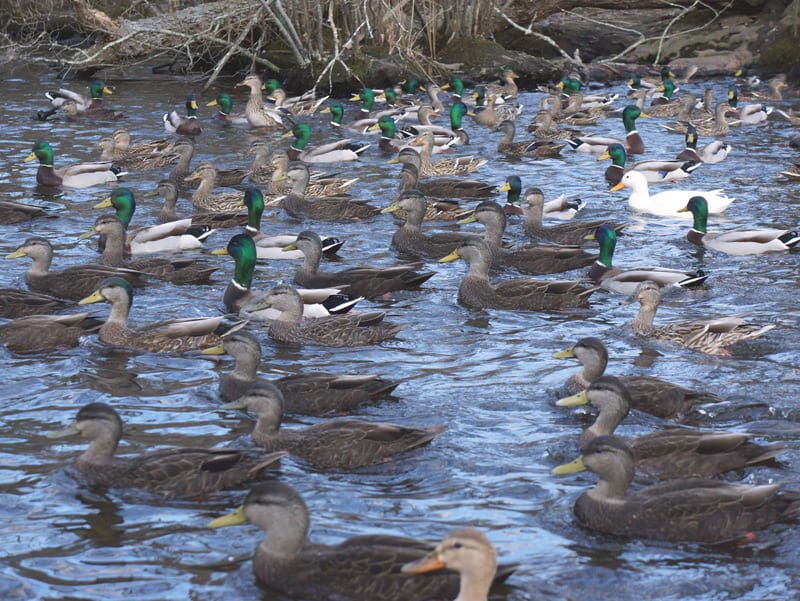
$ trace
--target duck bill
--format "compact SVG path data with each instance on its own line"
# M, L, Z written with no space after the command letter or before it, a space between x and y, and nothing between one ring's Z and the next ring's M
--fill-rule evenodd
M289 131L280 136L282 139L286 139L292 137L294 135L292 131Z
M184 178L184 182L189 182L194 181L198 179L201 179L201 176L197 173L196 172Z
M104 86L102 90L102 93L108 95L113 95L113 93L111 89L110 89L106 86Z
M472 214L456 222L459 225L467 224L477 222L477 219L473 211L473 213Z
M560 359L569 358L575 358L574 349L572 347L560 352L553 353L552 357Z
M80 430L75 423L73 423L63 429L46 433L46 437L52 439L58 439L73 436L80 434Z
M236 400L220 405L221 409L231 410L240 409L246 409L245 404L240 400Z
M81 234L77 237L80 240L82 240L90 238L95 235L98 234L97 230L95 228L91 228L91 229Z
M581 392L574 395L562 398L557 401L555 405L562 407L573 407L583 405L588 403L588 399L585 391L581 391Z
M398 156L396 156L387 161L387 164L395 164L400 162L400 160Z
M296 243L292 243L284 247L282 247L282 252L287 252L291 251L298 250Z
M24 158L24 162L30 162L36 159L36 154L33 152L32 152Z
M592 241L596 240L596 236L594 232L591 233L586 235L583 239L586 241Z
M499 189L500 192L509 191L511 188L510 184L507 182L505 182Z
M457 260L461 257L460 256L457 250L454 250L454 251L439 260L440 263L445 263L452 262Z
M651 115L648 114L644 112L640 112L639 118L651 118Z
M603 160L610 159L611 158L609 153L607 150L600 155L598 156L597 161L601 161Z
M215 250L210 253L213 255L227 255L229 254L227 249L225 248L221 248Z
M108 208L112 207L113 206L112 201L110 196L102 201L94 205L93 208L97 209Z
M102 302L105 300L100 291L98 290L92 294L82 299L77 303L80 305L92 304Z
M402 566L401 571L404 573L413 574L417 574L441 570L446 568L445 563L440 560L436 552L426 556L419 560L412 562L410 562Z
M6 259L11 259L20 258L26 256L24 249L20 248L5 256Z
M399 204L399 203L394 203L389 206L381 210L381 214L392 213L397 211L401 208Z
M244 515L244 506L241 506L233 512L215 519L208 523L208 527L214 529L243 524L247 522L247 521Z
M681 208L676 211L680 213L689 212L690 210L687 204L687 206Z
M550 472L554 475L567 475L577 473L587 469L583 461L583 457L581 456L571 462L558 466Z
M218 103L216 99L210 101L205 105L208 107L218 106L217 105Z
M352 102L357 102L361 101L361 97L360 94L355 94L349 99L351 103Z
M610 188L610 190L608 191L614 192L618 191L624 188L624 186L621 182Z
M220 344L215 346L203 349L201 351L202 354L211 355L220 355L225 354L224 344Z

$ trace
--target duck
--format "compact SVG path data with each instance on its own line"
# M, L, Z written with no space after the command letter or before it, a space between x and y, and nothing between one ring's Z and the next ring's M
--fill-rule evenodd
M648 183L658 183L678 181L688 178L702 163L702 161L660 160L648 160L638 161L626 167L627 155L623 146L617 142L608 146L605 152L598 157L598 161L608 159L612 159L612 165L605 170L605 180L612 185L618 184L627 171L635 170L643 174Z
M304 195L309 182L310 174L307 166L300 162L291 166L285 177L289 179L292 185L292 191L284 198L283 207L287 214L296 219L307 219L339 221L362 220L380 214L380 209L368 204L364 201L354 200L347 197L325 197L309 199Z
M487 92L501 97L506 100L518 97L518 87L515 80L519 78L519 75L512 69L505 69L502 73L501 79L503 83L499 85L497 84L491 84L486 88Z
M100 264L114 268L134 270L150 277L178 284L196 284L209 283L209 279L218 268L189 257L142 257L134 259L126 258L126 242L125 229L119 218L114 214L98 216L90 233L102 236L105 240L100 260ZM89 292L97 288L95 284Z
M588 469L597 474L599 481L592 490L580 494L574 505L573 512L580 523L590 529L612 535L655 540L707 543L717 543L744 539L753 531L794 515L800 507L799 495L790 491L781 492L782 484L750 485L709 479L681 478L639 489L635 492L627 492L635 471L635 457L629 445L617 436L599 436L582 447L580 458L554 469L554 475L565 475Z
M550 142L555 142L560 143L567 140L576 135L575 131L561 126L550 111L546 110L540 110L527 126L527 131L532 132L536 141L541 143Z
M683 151L677 155L676 160L701 162L712 164L718 163L724 160L728 155L731 150L731 146L722 140L714 140L706 144L698 150L697 145L698 138L696 127L690 123L687 127L685 135L685 147Z
M65 315L31 315L17 318L0 326L0 339L11 352L23 354L57 350L78 345L82 337L99 329L103 323L84 312Z
M457 195L458 191L453 189L447 190L442 189L450 181L454 187L464 183L463 187L467 193L476 192L480 190L477 186L473 186L466 183L484 184L476 180L471 180L464 178L427 178L424 182L420 182L416 164L409 162L404 162L400 174L400 190L394 199L398 199L406 190L413 190L421 192L427 191L423 194L434 193ZM453 221L461 219L471 211L462 207L458 197L450 198L436 198L425 196L426 206L424 221ZM404 220L407 216L401 208L393 215L399 220ZM411 150L412 154L419 155L415 151ZM486 184L491 189L491 184Z
M220 92L216 98L208 102L205 106L212 107L218 107L217 112L215 116L215 120L222 125L247 125L249 122L245 113L233 113L233 101L230 95L224 92Z
M41 217L46 217L51 218L56 216L43 208L18 202L11 200L0 200L0 224L7 225L19 223Z
M53 247L46 238L35 236L27 239L13 252L6 256L6 260L27 257L33 260L31 266L24 276L30 290L70 300L79 300L97 288L98 284L108 277L117 276L132 284L140 286L145 284L145 274L132 269L125 269L99 264L74 265L59 271L50 271L53 257Z
M126 234L126 251L133 255L182 250L190 250L202 248L203 241L214 232L203 227L198 229L193 228L192 219L187 218L179 220L141 228ZM127 230L136 208L136 202L132 191L124 186L113 189L109 197L93 206L97 209L113 207L117 216ZM91 229L78 237L82 239L87 239L96 233Z
M284 120L280 112L264 104L262 93L262 81L256 74L250 74L242 81L236 84L236 87L245 87L249 89L249 96L245 111L246 118L250 126L256 128L270 128L268 129L284 128Z
M649 114L642 112L636 105L627 105L622 112L622 118L626 133L625 140L603 137L576 137L567 139L567 142L575 151L583 153L601 154L605 152L609 144L617 143L622 144L628 154L642 154L645 150L645 145L640 135L636 129L635 120L640 117L645 118L649 118Z
M523 106L506 103L495 106L496 97L492 94L486 94L486 104L480 109L476 106L475 110L467 112L477 124L494 129L500 122L505 120L514 121L522 113ZM476 105L483 104L479 100L484 93L482 86L478 86L473 93L473 96L476 100Z
M297 97L289 98L285 90L280 85L274 86L268 86L271 90L269 94L269 99L273 100L275 109L283 113L290 115L310 115L315 113L319 108L330 96L325 96L318 98L315 97L313 91ZM270 82L278 83L274 80L268 80L265 85Z
M198 187L192 194L191 200L194 207L198 212L212 213L234 211L241 208L242 193L238 191L231 191L215 194L211 191L218 185L217 178L217 170L212 163L204 163L195 168L192 174L184 178L184 182L200 181ZM242 172L242 180L246 173Z
M691 271L659 267L637 267L629 269L614 268L611 264L616 243L616 230L608 224L602 224L591 234L586 237L587 240L596 240L600 248L600 254L589 270L588 278L607 290L630 296L634 293L638 285L645 281L653 282L660 287L667 287L672 286L684 288L692 288L702 285L708 277L704 270Z
M423 177L434 176L446 176L460 174L472 173L478 170L481 166L485 165L488 161L471 155L458 157L439 159L435 162L431 159L434 143L434 137L432 132L424 132L414 140L413 144L421 147L420 152L421 165L419 175Z
M750 441L753 435L721 430L701 430L673 427L632 438L625 438L636 458L636 472L644 477L662 480L696 477L707 478L768 461L787 449L784 444L760 445ZM560 399L556 404L563 407L573 407L589 403L599 411L594 423L581 433L581 442L586 443L599 436L611 435L627 415L632 404L631 396L621 380L613 376L603 376L594 379L588 388L573 396Z
M474 235L457 232L439 232L429 233L421 231L421 225L427 209L427 203L425 197L417 190L406 190L399 195L389 206L381 210L381 213L394 213L401 210L405 212L405 219L393 235L391 244L400 254L415 257L429 257L438 259L448 254L467 238Z
M307 148L311 135L311 130L307 123L297 123L290 131L283 134L282 139L294 136L295 141L287 152L291 161L302 161L306 163L321 163L351 161L358 159L361 154L369 148L370 144L355 142L348 138L338 140L313 148Z
M694 408L702 405L721 402L721 398L717 395L709 392L692 389L652 376L632 375L616 377L625 387L630 397L629 404L631 408L665 419L680 419L691 413ZM567 393L574 395L586 390L592 382L604 374L608 361L608 349L601 339L594 337L585 337L580 339L570 348L553 354L554 358L562 359L575 358L581 363L582 369L569 377L564 386Z
M354 536L336 545L326 545L309 541L308 534L310 520L308 507L295 489L277 479L254 485L241 506L234 512L211 521L208 526L215 529L251 522L264 532L264 538L256 548L253 565L256 580L269 588L294 598L329 600L345 598L354 601L373 601L379 599L390 599L394 601L413 601L421 599L453 599L458 594L460 577L454 572L447 570L424 575L402 574L400 570L404 565L420 559L432 550L433 545L415 539L379 534ZM503 581L514 569L502 568L494 581Z
M471 198L492 196L495 192L495 185L484 181L466 177L430 177L420 180L421 158L420 153L410 146L401 149L395 158L390 163L395 161L402 164L400 191L413 189L418 190L426 196L440 198ZM459 208L452 216L447 215L446 219L454 219L463 217L463 210ZM439 216L440 208L429 216L430 211L426 213L426 220L443 217Z
M359 93L351 95L350 102L361 102L362 104L359 111L360 115L360 119L377 119L384 115L394 115L399 114L400 110L396 109L381 110L379 111L374 110L374 106L376 98L375 90L367 87L362 89Z
M14 288L0 288L0 317L9 319L40 314L49 314L66 309L72 304L66 300L46 294Z
M646 281L638 285L633 298L640 304L639 312L631 323L631 328L634 333L642 337L676 343L710 355L729 355L728 347L738 342L760 337L775 327L774 323L764 325L749 323L742 316L732 316L703 320L676 322L663 326L655 326L653 322L661 297L660 289L654 282Z
M272 321L280 318L280 311L258 306L267 293L253 290L251 286L257 257L256 247L252 238L246 234L235 234L225 248L212 251L213 255L229 255L235 260L235 275L229 282L224 293L223 302L228 312L240 314L244 318L254 321ZM329 287L322 289L309 289L303 291L302 316L306 318L317 318L346 313L364 297L341 293L340 288Z
M240 207L226 212L195 212L191 219L193 228L201 228L212 229L246 225L248 217L245 211ZM155 189L151 192L144 195L148 197L162 197L165 201L158 215L160 223L168 223L178 220L176 210L179 193L178 187L167 178L158 182Z
M585 243L587 236L594 234L597 228L607 223L603 220L577 221L545 226L543 222L544 210L544 194L540 188L530 187L525 190L524 196L525 202L522 206L525 221L523 225L523 229L526 235L536 240L547 240L554 243L566 245L580 245ZM624 222L608 223L618 235L628 225Z
M482 223L485 229L483 238L490 251L492 267L510 267L523 273L538 275L561 272L586 266L593 261L594 257L578 247L566 247L549 244L529 244L507 248L503 241L506 224L506 216L501 205L489 199L478 204L471 214L458 222L459 225L474 222Z
M787 88L786 77L783 73L775 76L768 81L768 91L765 93L754 90L747 94L742 94L742 99L753 100L764 100L781 101L783 100L782 89Z
M68 101L72 101L79 113L87 112L103 108L103 95L112 95L113 91L101 80L93 80L89 86L89 96L63 88L53 91L44 93L54 108L60 108Z
M57 187L61 186L71 188L82 189L117 182L126 172L119 168L113 166L111 162L78 163L56 169L54 165L54 152L48 141L39 141L34 144L32 151L23 161L28 162L38 159L39 165L36 176L36 180L39 185Z
M268 382L256 382L245 394L235 401L223 405L223 409L243 409L258 416L252 434L253 442L267 452L286 451L316 469L327 470L349 470L390 461L399 454L411 451L426 445L445 430L446 426L417 427L347 418L328 420L303 428L280 428L284 410L284 398L277 386Z
M682 108L682 104L679 99L673 96L674 93L677 88L672 80L667 78L658 89L663 94L652 99L646 112L652 117L670 117L678 114Z
M485 241L478 238L467 240L457 247L453 252L438 261L442 263L463 259L468 262L470 268L460 284L457 299L460 304L468 308L479 309L491 308L535 311L552 310L586 305L591 294L600 288L584 286L580 281L552 281L522 278L504 280L492 285L489 279L489 270L491 263L491 250Z
M274 287L261 300L255 310L272 308L280 311L280 316L269 325L268 334L275 342L283 344L300 345L309 344L332 347L351 347L379 343L392 338L408 326L404 324L395 324L384 320L386 312L372 312L368 313L327 316L301 323L303 308L303 299L295 288L285 284Z
M118 129L113 132L111 136L107 136L100 139L97 144L101 149L100 161L111 161L114 166L127 170L148 171L175 163L179 156L170 152L176 143L172 140L162 139L140 143L134 146L130 146L130 135L125 129Z
M710 121L693 121L692 123L699 134L714 137L723 137L729 133L730 125L726 119L726 114L733 109L727 101L722 101L716 104L714 112L714 118ZM662 125L668 132L685 134L690 123L678 122Z
M193 498L224 489L239 486L261 477L264 471L287 454L283 452L268 453L227 449L210 449L199 447L177 447L154 450L127 457L116 457L115 452L121 438L123 425L122 420L114 408L102 402L93 402L81 407L73 423L66 428L47 434L52 439L79 435L89 441L89 447L75 460L75 468L81 479L94 486L143 490L168 498Z
M103 107L89 110L81 111L75 101L71 100L67 100L59 107L59 111L65 114L68 121L87 121L110 120L117 120L125 118L125 114L121 111Z
M578 198L568 198L566 194L563 194L552 200L544 202L543 209L543 217L550 219L568 220L574 218L578 213L582 209L586 206L586 202ZM515 174L507 177L504 183L498 190L507 193L506 202L503 208L506 214L511 215L522 215L524 210L520 203L520 197L522 193L522 185L521 178Z
M188 95L185 105L187 113L186 116L179 115L177 111L172 111L164 114L162 118L165 130L170 133L175 133L181 135L193 137L202 134L202 128L198 119L197 114L198 105L194 95Z
M721 233L707 233L708 204L704 196L693 196L681 211L689 211L693 217L693 225L686 236L688 241L702 248L707 248L728 254L739 256L788 251L795 247L800 241L800 233L796 230L765 229L733 230Z
M515 131L515 126L512 120L503 120L498 124L496 129L502 133L503 137L498 143L497 152L504 154L509 157L521 157L525 156L548 157L559 156L561 150L566 145L548 141L542 141L536 140L530 141L514 141Z
M258 383L266 382L277 387L283 395L285 413L322 417L349 413L392 393L399 383L375 374L338 374L322 372L302 372L267 380L258 376L258 370L261 359L261 347L257 336L244 330L239 330L228 335L220 345L204 349L201 353L209 355L230 354L235 361L233 371L220 376L218 389L220 399L226 403L239 399Z
M403 573L418 574L448 570L457 572L459 576L459 593L454 601L488 601L490 589L497 570L497 559L494 547L484 533L474 528L458 528L447 534L431 553L420 559L406 564L400 569Z
M264 139L254 139L248 148L247 153L254 156L247 176L250 184L255 185L269 184L272 180L273 172L273 168L271 162L272 149L268 141Z
M194 143L191 138L181 137L176 142L170 153L176 157L176 161L169 173L167 179L177 186L180 190L184 190L186 186L185 178L190 174L190 164L194 154Z
M378 148L382 151L388 153L396 153L407 147L410 143L407 138L401 136L394 118L387 115L383 115L373 124L367 127L367 131L370 132L377 128L381 133Z
M322 256L322 240L316 232L308 230L299 233L295 241L283 250L300 250L304 256L302 264L295 269L294 283L307 288L341 286L345 287L348 294L368 298L402 290L416 290L435 273L430 271L419 271L424 265L420 262L403 264L385 267L371 267L367 266L353 267L335 272L321 272L319 268Z
M658 216L673 217L683 217L687 214L681 211L692 196L703 196L707 201L710 213L715 214L722 213L736 199L726 195L721 189L704 191L692 190L670 190L651 195L649 194L648 185L645 175L637 171L633 170L625 173L619 183L612 187L610 191L617 191L625 187L629 188L631 192L628 203L631 208L638 211Z
M332 196L349 196L349 191L352 186L359 181L359 177L351 178L309 172L309 182L304 191L304 196L314 198ZM273 173L268 192L273 195L285 194L291 192L291 183L288 177L283 177L288 174L290 163L288 155L285 151L277 151L272 154L271 162Z
M106 302L112 305L108 319L99 330L99 339L109 345L158 353L177 353L219 345L226 333L244 326L246 322L239 321L229 325L224 323L224 316L179 319L159 322L134 329L128 327L128 315L132 304L133 292L129 284L121 277L112 277L104 280L95 292L79 301L81 305Z
M738 123L743 124L755 124L764 123L772 112L774 108L760 103L738 105L738 87L734 84L730 84L728 90L728 103L732 109Z
M331 102L324 108L320 110L320 114L331 114L331 119L329 124L334 130L345 131L345 130L362 135L367 134L378 123L380 119L368 117L363 117L347 123L343 123L344 113L344 106L339 102ZM393 117L389 115L383 115L381 118L385 117L394 123Z

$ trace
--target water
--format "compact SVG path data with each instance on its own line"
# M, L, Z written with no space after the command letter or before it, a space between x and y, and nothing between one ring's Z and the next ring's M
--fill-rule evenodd
M616 265L653 264L705 269L711 274L706 291L669 294L657 320L746 312L779 325L767 337L720 359L640 341L624 328L637 309L611 294L596 294L589 309L544 313L465 310L454 302L464 263L426 265L438 273L421 290L361 306L388 310L393 320L413 324L397 339L372 348L284 350L264 341L263 373L279 375L305 370L382 374L402 381L392 399L362 410L366 418L410 424L448 423L449 429L430 446L389 464L348 473L312 473L285 459L277 475L300 491L312 511L312 539L331 544L358 533L393 533L435 540L455 526L484 528L504 561L521 565L498 599L696 599L787 599L797 594L800 539L795 525L778 525L761 532L753 545L737 548L627 541L595 534L577 526L570 510L575 497L595 480L590 474L558 479L548 473L556 464L572 458L577 434L589 418L553 406L560 386L576 366L550 357L585 335L601 336L610 347L610 374L651 374L723 394L729 402L711 409L708 425L754 433L790 446L776 465L739 474L745 482L798 481L798 366L797 255L738 257L699 252L685 241L686 223L629 214L626 192L608 193L602 174L607 164L564 150L561 159L508 161L495 155L496 134L468 123L474 153L494 159L478 176L499 185L513 172L551 197L566 191L589 201L585 217L632 221L617 247ZM0 501L3 511L0 595L5 599L276 599L255 584L249 559L261 535L253 526L216 532L205 528L208 521L240 504L245 491L227 491L195 502L160 502L126 491L87 490L63 471L85 446L74 439L52 441L44 435L69 423L83 404L99 400L117 407L126 423L120 454L162 446L225 446L247 433L251 423L242 414L218 409L215 382L231 361L195 355L169 356L111 350L91 338L77 348L34 356L15 356L2 349ZM56 247L55 267L94 260L92 245L75 240L99 214L91 206L108 195L103 189L67 190L48 196L36 190L34 166L21 162L36 140L47 138L55 148L57 166L97 157L96 141L121 124L38 123L29 117L45 105L42 92L61 85L51 73L5 67L0 142L6 168L0 176L2 197L51 207L60 218L0 227L0 250L8 254L32 233L48 237ZM779 182L776 175L797 156L786 144L794 132L785 121L775 120L766 125L733 130L727 139L735 149L726 162L701 167L691 178L691 188L723 188L738 199L713 225L797 226L800 214L797 184ZM137 73L131 79L107 77L117 89L109 101L128 116L123 122L137 142L163 136L161 114L179 106L200 84ZM222 266L211 286L199 288L155 284L137 295L131 315L133 325L175 317L217 314L232 265L228 257L208 257ZM312 225L325 233L346 238L339 265L389 264L397 260L387 246L395 225L386 214L364 223ZM384 207L395 191L397 168L373 151L361 161L333 168L360 177L354 194ZM249 133L236 128L221 131L207 122L193 164L210 159L223 166L244 165ZM682 137L665 133L656 119L638 121L650 158L672 157L682 148ZM132 174L127 181L140 202L133 224L154 223L159 206L143 198L162 173ZM259 290L292 276L290 261L261 265L254 281ZM25 259L4 264L0 286L24 286ZM632 414L619 433L635 436L662 425L652 418ZM524 93L519 138L539 102L539 93ZM299 226L278 213L263 226L270 232L296 230ZM617 119L602 121L596 131L620 136ZM207 250L224 247L232 231L215 233ZM232 79L202 97L203 104L221 90L234 91ZM322 116L313 118L314 131L328 135ZM718 98L726 92L726 81L711 82ZM509 239L521 237L519 223L510 224ZM237 89L233 100L241 111L245 97ZM99 304L92 309L104 318L108 307ZM702 82L687 87L701 95Z

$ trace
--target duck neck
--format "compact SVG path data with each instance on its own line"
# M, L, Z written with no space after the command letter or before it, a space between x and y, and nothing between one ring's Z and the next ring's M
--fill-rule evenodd
M125 246L126 242L125 235L125 230L121 227L116 227L105 233L105 245L102 252L101 258L101 262L105 265L120 267L124 266L125 262Z
M107 465L111 462L119 442L119 436L114 436L113 432L105 432L90 442L88 448L84 451L78 459L79 464L90 466Z
M256 260L255 256L248 256L244 252L238 256L234 256L235 262L235 267L234 276L231 282L239 288L246 291L250 289L252 284L252 280L254 273Z
M111 308L106 325L111 324L115 326L127 329L127 321L131 303L129 298L124 298L111 303Z
M643 333L647 333L653 330L653 324L657 309L657 305L641 304L638 312L631 324L632 329L636 332Z

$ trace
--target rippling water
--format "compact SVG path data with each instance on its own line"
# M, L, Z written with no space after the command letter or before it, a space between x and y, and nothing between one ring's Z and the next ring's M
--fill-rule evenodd
M767 337L723 358L652 345L632 337L625 327L637 309L611 294L595 294L590 309L543 313L466 310L454 302L465 264L427 265L438 273L421 290L373 304L411 326L396 340L371 348L286 350L264 343L263 373L280 374L316 369L347 373L375 372L402 380L392 399L362 411L368 418L412 424L448 423L449 429L430 446L387 465L345 473L315 473L284 459L278 475L300 491L312 511L312 538L331 544L351 535L378 532L436 539L455 526L470 525L487 530L503 561L521 564L499 599L514 599L787 599L795 596L800 578L797 525L779 525L763 531L752 546L735 548L628 541L598 535L578 527L570 510L575 497L595 480L591 475L556 480L549 470L573 455L576 436L588 418L553 406L559 387L576 366L550 357L587 334L604 338L611 350L610 374L653 374L723 394L728 402L710 409L708 425L753 432L767 440L785 441L789 449L775 466L740 473L745 482L798 481L798 255L750 258L699 252L685 241L686 223L630 214L626 192L609 193L602 174L607 164L564 150L560 159L508 161L496 155L497 134L468 123L472 152L494 159L478 176L499 186L508 174L519 174L524 186L539 185L549 198L564 191L588 199L585 217L630 220L633 225L617 245L616 265L654 264L706 269L710 274L708 290L669 294L657 316L659 321L745 311L779 325ZM2 349L0 502L3 508L0 596L5 599L275 599L255 585L249 558L261 535L254 527L217 532L205 528L208 521L242 502L244 491L226 491L201 502L160 503L125 491L89 491L64 473L84 445L78 440L52 441L44 435L69 423L83 404L99 400L116 406L126 423L120 453L131 453L159 446L223 446L246 434L251 425L241 414L217 409L217 374L230 368L230 359L121 352L89 338L78 348L34 356L15 356ZM43 91L61 85L51 73L5 67L0 144L6 167L0 175L2 197L49 206L60 218L0 227L0 250L6 255L33 233L48 237L56 247L55 267L94 260L94 249L75 238L90 227L98 212L91 206L107 195L101 188L45 195L36 190L35 167L21 162L35 141L48 138L56 150L56 166L97 157L96 141L121 124L38 123L30 117L45 105ZM714 223L795 227L800 217L799 188L776 177L797 155L786 145L794 132L785 120L735 130L726 139L735 148L726 162L701 167L691 178L691 188L722 188L739 199ZM190 80L108 77L116 92L108 101L127 115L123 122L137 142L163 136L160 114L182 105L187 93L201 88ZM221 264L212 286L198 289L157 284L138 293L131 315L134 324L181 316L217 314L233 263L226 257L206 257ZM324 232L346 238L340 265L387 264L397 260L387 246L395 225L385 214L365 223L314 225ZM360 178L354 194L384 207L395 190L397 170L375 151L341 169ZM220 130L207 123L192 164L208 159L229 166L246 164L247 133L239 128ZM650 158L669 158L683 148L681 136L663 133L656 118L638 121ZM140 202L133 224L154 223L159 207L143 198L162 174L132 174L127 181ZM254 284L261 289L292 275L290 261L261 265ZM0 286L24 286L25 259L4 264ZM652 417L631 415L619 432L633 436L660 426ZM523 126L535 113L541 94L523 93ZM277 213L263 227L275 232L299 228ZM209 250L224 246L233 231L219 231L208 243ZM617 119L602 121L596 131L620 136ZM313 117L314 131L328 133L322 117ZM717 98L724 96L727 82L712 83ZM233 89L232 79L202 99ZM519 223L510 224L508 238L521 237ZM244 94L236 90L234 101L243 108ZM702 81L687 86L702 95ZM105 318L107 306L95 308Z

